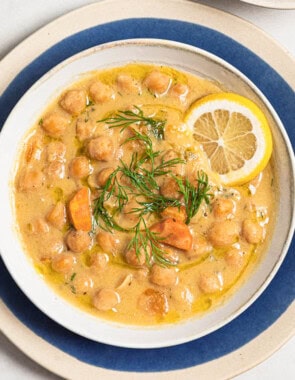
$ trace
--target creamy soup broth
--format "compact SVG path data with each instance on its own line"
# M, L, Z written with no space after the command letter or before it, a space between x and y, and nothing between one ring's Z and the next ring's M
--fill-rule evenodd
M76 305L100 317L128 324L149 325L160 323L173 323L210 310L224 302L245 280L264 252L271 233L275 210L274 179L271 164L251 182L238 187L224 187L216 178L196 141L184 125L184 114L194 101L205 95L225 91L224 85L167 67L138 64L132 65L90 73L61 93L42 115L25 140L16 175L14 195L17 223L24 246L37 271L60 295ZM199 186L201 179L205 181L203 198L197 212L189 218L183 195L179 190L180 182L195 188ZM132 122L128 124L129 113L154 120L159 123L152 126L150 121ZM144 182L137 186L132 178L133 173ZM155 193L157 202L152 203L147 191ZM171 200L163 206L158 202Z

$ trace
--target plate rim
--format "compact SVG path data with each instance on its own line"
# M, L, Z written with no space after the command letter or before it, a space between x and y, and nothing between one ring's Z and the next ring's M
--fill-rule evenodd
M279 4L278 5L278 1L268 0L240 0L240 1L248 4L266 8L279 9L291 9L289 10L295 9L295 1L293 0L284 0L279 2Z
M232 20L234 24L239 20L242 24L243 28L250 28L252 33L254 29L257 34L257 30L262 34L265 40L269 42L270 45L275 46L279 49L284 56L285 61L294 61L291 55L281 47L270 37L260 29L249 22L242 19L237 16L230 15L222 11L203 5L180 0L162 0L162 6L165 3L173 3L173 10L178 9L177 18L183 21L187 21L192 22L196 24L205 26L216 30L222 33L225 31L216 28L216 25L212 26L217 19L222 16ZM0 63L0 68L7 66L13 60L15 55L27 45L31 45L33 40L40 38L40 34L48 32L49 29L53 31L57 24L66 20L74 20L80 12L85 12L91 14L93 9L104 7L107 9L110 5L115 3L120 4L120 0L105 0L98 3L91 4L75 10L70 12L65 15L58 18L45 26L38 31L34 33L26 39L15 48L5 57L4 57ZM214 17L204 23L204 18L201 22L191 15L192 10L196 11L197 8L204 11L205 13L213 10ZM157 1L151 0L149 3L149 16L146 8L144 15L146 17L157 17L156 13L159 7L157 7ZM131 4L133 4L132 14L125 18L143 17L142 12L144 8L142 5L140 12L136 7L137 1L133 0L127 0ZM289 321L291 328L290 332L282 338L280 342L276 349L277 349L287 340L291 337L295 330L295 324L293 321ZM233 375L236 375L248 369L262 361L272 354L272 352L267 353L269 354L264 354L264 357L259 360L258 362L256 357L256 363L248 364L248 366L244 365L243 369L240 368L238 372ZM291 85L289 80L284 78L280 71L283 70L281 65L280 68L281 70L276 69L264 56L263 59L273 68L285 79L288 84L295 88L295 77L293 81L291 81L294 85ZM180 371L187 371L193 369L200 368L207 365L208 363L204 363L195 367L191 367L187 369ZM44 47L44 43L42 46L37 44L40 55L44 49L45 50L50 47L50 45ZM59 36L55 35L55 38L60 38L55 40L55 44L63 38L67 37L69 35L63 35L59 34ZM173 15L169 12L166 14L164 14L164 18L170 19L174 19ZM98 19L96 19L96 25L103 24L111 20L100 20L98 24ZM255 53L260 57L266 52L262 51L260 54L246 45L249 49ZM31 58L32 52L30 56L24 57L28 60L36 58L36 54ZM17 338L13 342L18 348ZM22 68L26 64L24 59L22 62ZM235 351L225 356L227 357L237 352ZM211 361L211 363L219 360L223 358L223 357ZM121 13L120 18L112 20L113 21L118 20L123 18ZM110 370L102 369L108 372L115 372ZM82 26L82 29L76 30L76 32L86 28ZM279 318L274 325L276 325L281 318ZM236 37L237 41L240 43L242 42ZM151 2L155 6L150 7ZM282 316L286 316L287 310ZM12 75L13 71L11 70L9 74ZM139 14L135 15L137 10ZM53 371L53 368L48 368L52 371ZM93 25L89 25L86 27L90 27ZM247 345L252 343L252 341L247 344ZM126 374L131 373L129 372L125 372ZM200 14L202 12L195 12ZM46 343L51 346L47 341ZM129 6L125 8L131 8ZM292 306L295 306L294 302ZM100 367L94 367L98 369ZM292 73L290 70L289 74ZM33 335L34 333L30 330ZM117 370L115 373L118 374ZM11 81L9 79L8 83ZM79 362L81 364L85 364L80 362ZM43 363L42 365L46 367ZM111 15L114 17L115 15ZM220 27L220 25L216 24ZM223 33L227 35L229 34ZM126 0L125 4L126 7ZM15 70L14 73L15 76ZM1 322L0 325L1 328Z

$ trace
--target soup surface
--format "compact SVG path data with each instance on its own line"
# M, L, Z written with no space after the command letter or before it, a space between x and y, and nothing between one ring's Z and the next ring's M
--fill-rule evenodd
M270 164L253 180L238 187L227 187L220 183L201 147L184 123L185 114L193 102L206 95L227 91L220 84L167 67L138 64L89 73L65 91L47 108L27 137L19 160L14 189L14 196L17 222L23 243L36 269L58 293L78 306L100 317L128 324L151 325L159 323L173 323L207 311L220 304L240 286L263 253L272 230L275 202L273 187L273 172Z

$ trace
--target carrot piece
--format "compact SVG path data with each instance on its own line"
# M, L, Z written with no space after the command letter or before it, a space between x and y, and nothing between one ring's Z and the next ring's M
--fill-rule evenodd
M68 207L69 214L71 221L74 226L76 230L89 231L92 229L92 216L90 202L90 191L87 187L83 187L78 190L70 201Z
M158 222L151 226L150 230L155 233L162 243L184 250L190 250L192 246L192 236L190 231L187 225L181 221L172 218L168 218Z

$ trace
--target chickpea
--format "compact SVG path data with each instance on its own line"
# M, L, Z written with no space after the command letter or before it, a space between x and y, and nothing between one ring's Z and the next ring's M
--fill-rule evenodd
M87 147L90 158L100 161L109 161L113 158L115 153L115 149L113 141L107 136L101 136L94 139L90 140Z
M242 228L242 234L246 241L251 244L256 244L260 243L263 239L264 235L264 231L263 227L258 224L259 223L250 219L246 219L243 221Z
M80 294L87 294L92 288L93 290L94 282L91 276L88 274L87 273L81 274L78 273L74 278L72 282L71 282L75 290L75 293Z
M83 141L89 139L93 137L95 133L95 126L91 120L85 121L85 118L80 118L82 119L78 119L76 125L76 135L79 140L79 141Z
M176 270L173 268L163 267L156 264L154 264L151 271L150 280L154 284L166 287L175 285L176 284L178 279L177 276Z
M25 154L25 160L27 163L31 162L35 160L40 160L43 149L44 149L43 138L39 131L33 135L30 139L27 144Z
M203 273L202 275L201 273L199 280L198 285L202 292L206 294L211 294L222 290L223 288L223 279L221 273Z
M177 252L175 250L169 249L166 247L161 247L166 250L165 251L163 255L163 257L169 261L170 263L177 264L179 261L179 256Z
M49 115L44 117L42 121L41 125L46 134L47 134L52 137L57 138L62 137L70 123L70 120L66 117L60 114L56 113L53 113Z
M139 219L138 212L133 212L134 210L135 209L139 207L139 205L136 200L137 199L133 198L123 207L123 215L124 223L129 226L133 226L137 223Z
M187 217L186 210L184 206L179 206L181 207L168 207L161 212L161 216L164 218L172 218L178 221L185 222L185 221Z
M165 178L163 183L160 187L160 192L164 197L176 199L180 199L181 197L181 195L179 191L179 186L176 180L170 177L166 177L168 178Z
M93 100L97 103L103 103L111 100L115 97L113 89L110 86L103 83L99 81L95 81L91 86L90 85L89 92Z
M138 139L127 141L127 140L136 136L135 131L136 131L138 127L136 125L132 125L130 126L120 133L120 143L125 151L132 151L132 152L136 151L138 152L143 150L145 146L144 142L140 140L136 140ZM147 131L141 131L141 133L147 133Z
M72 115L77 115L79 114L85 109L87 101L87 97L85 91L83 90L68 90L64 95L60 101L60 105L64 110Z
M119 91L128 94L139 94L141 91L139 83L131 76L126 74L119 74L116 80L118 88Z
M52 180L56 179L60 179L64 178L65 174L65 164L59 161L52 161L54 162L50 162L46 169L46 173L48 177Z
M108 264L109 260L109 256L105 253L96 253L91 256L91 267L95 268L95 270L101 271L105 270Z
M104 187L106 185L107 181L112 173L114 172L114 168L110 167L109 167L101 170L96 176L96 182L99 187Z
M224 257L227 264L234 269L238 270L239 269L243 266L244 260L243 252L241 250L234 248L231 249L225 253Z
M168 312L169 308L167 297L163 292L150 288L144 291L140 296L138 300L138 304L139 308L147 313L147 314L152 315L159 315L163 316L164 315Z
M91 168L90 163L88 158L84 156L78 156L73 159L70 164L69 170L70 176L77 179L81 179L86 177L90 174L91 170Z
M92 241L90 236L87 231L77 230L72 230L67 234L66 239L66 243L69 249L75 253L79 253L85 251L91 247Z
M34 219L30 224L30 230L32 234L37 235L47 233L49 232L49 227L45 220L42 218L41 217Z
M103 251L109 254L115 254L119 249L122 243L117 234L104 231L99 231L96 236L96 241Z
M46 220L54 227L60 230L62 230L66 223L66 211L64 203L60 202L57 203L57 204L53 206L46 216Z
M213 213L216 218L223 219L227 219L232 218L235 212L235 205L234 201L230 199L220 198L213 203Z
M64 245L62 241L54 238L49 241L44 242L44 244L41 244L40 249L39 247L40 259L42 261L46 261L51 259L57 255L62 253L64 250Z
M146 262L146 253L143 251L145 250L140 250L138 255L137 256L135 248L131 247L125 254L125 259L127 263L133 266L138 267L143 266Z
M53 257L52 260L51 265L53 270L59 273L66 274L70 274L73 270L76 260L73 254L69 253L62 253Z
M24 170L19 179L19 183L18 184L19 190L26 192L28 191L32 191L38 189L43 185L44 181L44 176L42 172L40 170L34 169L29 168Z
M119 295L115 290L108 288L103 288L96 293L93 298L93 303L94 307L101 311L107 311L113 309L121 300Z
M158 96L163 95L168 91L171 84L171 80L170 76L167 75L158 71L152 71L152 72L148 74L145 78L143 82L144 84L148 89L150 91L154 94Z
M46 156L47 162L51 162L58 161L63 162L65 157L66 151L66 145L60 141L51 141L46 147Z
M170 90L169 93L172 97L176 98L181 101L184 101L189 91L189 87L187 85L180 83L176 83L178 84L173 85Z
M222 222L217 222L213 223L211 228L209 229L208 234L208 238L211 243L214 247L223 247L231 245L237 242L239 234L239 226L236 222L228 220L226 220Z
M212 251L212 245L208 242L206 238L201 235L197 235L193 237L193 241L192 248L191 250L185 252L186 257L190 259L197 258L202 256Z

